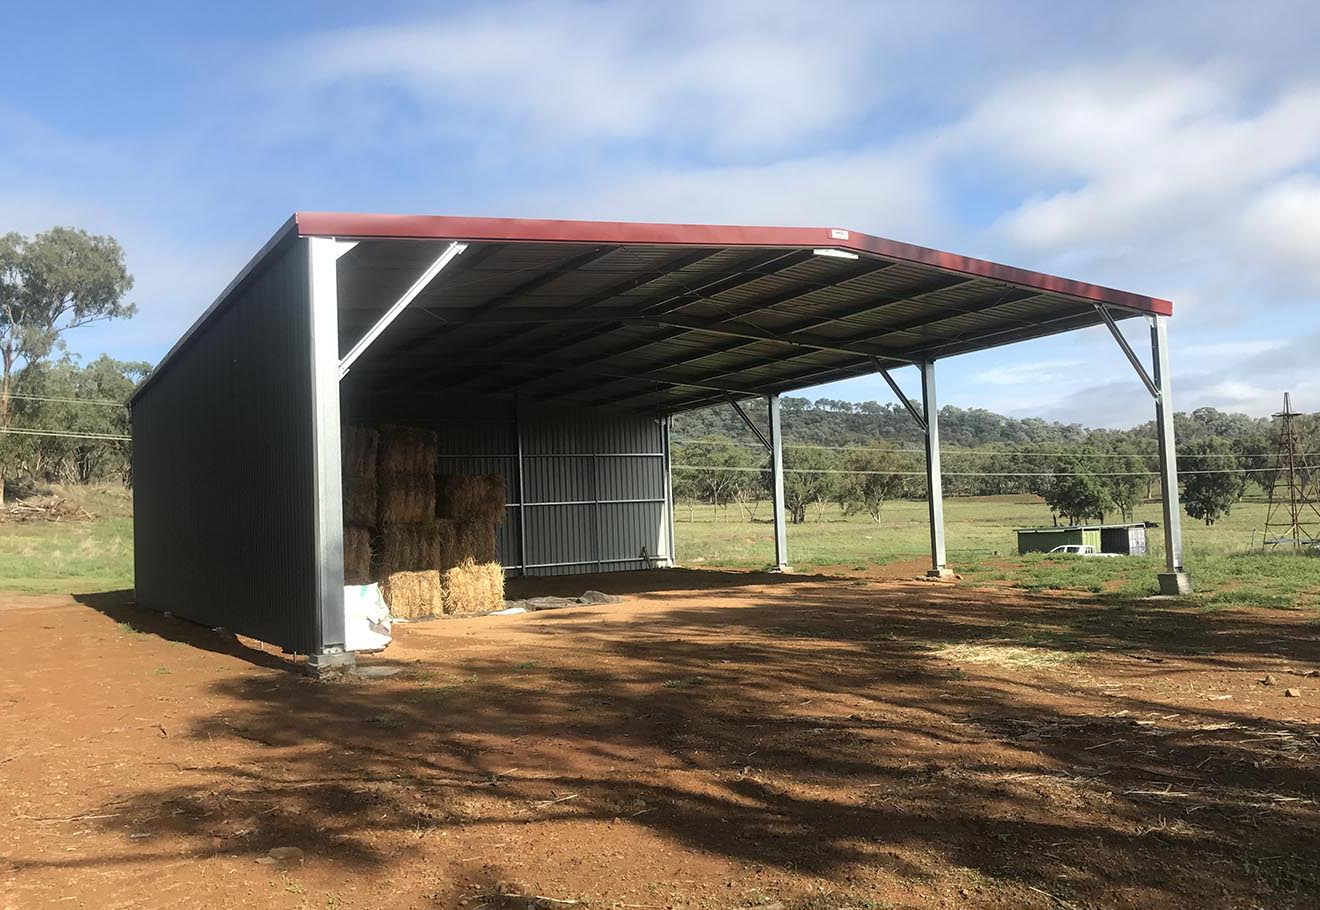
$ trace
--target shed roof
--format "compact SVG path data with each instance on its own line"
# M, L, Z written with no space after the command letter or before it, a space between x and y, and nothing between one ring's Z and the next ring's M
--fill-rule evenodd
M262 257L291 237L330 237L359 241L338 263L341 355L357 341L453 240L467 243L467 249L436 277L354 366L347 380L358 388L385 392L421 387L668 413L700 407L732 395L782 392L1102 323L1101 305L1116 319L1145 314L1172 315L1171 302L863 234L847 229L697 225L299 212L244 271L259 268ZM156 369L162 370L224 301L224 294Z
M1131 522L1112 524L1058 525L1054 526L1045 526L1018 528L1014 529L1016 533L1051 533L1084 530L1126 529L1147 527L1148 523L1144 522Z

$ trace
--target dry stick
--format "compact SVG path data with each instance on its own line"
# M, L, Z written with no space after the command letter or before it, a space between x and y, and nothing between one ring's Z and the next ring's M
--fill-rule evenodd
M39 822L64 822L110 818L119 817L119 813L111 814L97 814L81 815L65 817L38 817L27 815L23 815L13 816L14 820L31 820Z
M1075 906L1067 901L1049 892L1031 885L1026 885L1029 889L1048 897L1052 900L1056 902L1067 910L1076 910Z
M578 794L571 794L560 798L549 800L539 801L537 805L545 807L559 803L576 798L577 798Z

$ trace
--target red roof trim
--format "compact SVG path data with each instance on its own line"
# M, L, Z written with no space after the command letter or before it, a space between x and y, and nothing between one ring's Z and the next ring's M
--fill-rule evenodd
M938 269L992 279L1032 289L1058 293L1158 315L1171 316L1174 308L1170 301L909 244L838 228L734 226L377 214L298 212L294 217L300 236L335 236L349 238L414 239L448 239L478 241L599 243L733 247L831 247L864 252L885 258L924 264Z

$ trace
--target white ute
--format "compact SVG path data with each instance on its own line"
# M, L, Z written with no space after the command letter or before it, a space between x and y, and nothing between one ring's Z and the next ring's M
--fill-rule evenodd
M1115 557L1121 554L1103 552L1097 551L1092 545L1086 544L1076 544L1072 545L1063 545L1057 546L1047 552L1051 554L1063 554L1078 555L1092 557Z

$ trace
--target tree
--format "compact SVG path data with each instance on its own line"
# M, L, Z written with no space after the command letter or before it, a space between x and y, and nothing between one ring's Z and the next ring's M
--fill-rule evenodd
M15 435L6 439L11 477L27 483L86 483L106 481L128 482L131 476L129 442L113 438L129 435L127 401L136 387L149 372L149 364L139 362L121 362L104 355L84 367L67 356L56 362L40 361L26 365L13 378L13 417L24 428L48 432L52 435Z
M758 470L760 464L754 452L726 438L715 436L683 443L676 449L675 458L678 465L693 467L680 469L677 493L705 501L717 507L726 506L737 499L740 489L761 483Z
M844 469L850 473L841 476L837 486L836 496L846 515L865 513L879 524L884 503L903 494L910 486L910 473L916 469L914 462L902 454L891 449L876 447L849 449L843 460Z
M1179 466L1183 482L1183 494L1184 508L1190 517L1204 520L1206 525L1213 525L1216 520L1229 514L1233 505L1241 498L1245 483L1245 473L1238 458L1227 441L1219 437L1209 437L1192 443L1186 447Z
M136 306L123 300L133 283L126 269L122 249L113 238L57 226L30 239L16 233L0 235L0 428L9 429L12 417L12 381L17 364L35 365L63 346L62 336L66 331L102 320L132 317ZM0 503L4 502L4 479L13 463L13 448L6 439L0 465Z
M785 507L791 521L797 525L805 522L807 509L810 505L834 500L839 478L834 472L840 468L840 460L837 452L817 447L787 446L784 450L784 467Z
M125 266L122 248L115 239L65 227L55 227L30 239L13 232L0 237L0 425L8 427L11 414L11 387L13 372L19 361L29 364L45 359L61 345L61 336L69 330L103 320L132 317L137 308L123 299L134 283Z
M1064 459L1055 470L1048 489L1044 493L1044 498L1051 511L1061 516L1071 524L1082 524L1092 519L1103 521L1104 514L1113 504L1113 499L1103 479L1094 475L1088 459L1070 455Z
M1121 452L1110 458L1100 459L1106 475L1103 479L1110 499L1124 521L1131 521L1135 507L1141 500L1148 487L1145 463L1137 453Z

